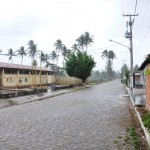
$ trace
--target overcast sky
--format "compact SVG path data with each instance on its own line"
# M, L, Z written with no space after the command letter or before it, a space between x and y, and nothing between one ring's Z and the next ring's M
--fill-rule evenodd
M0 0L0 48L2 49L3 53L7 53L8 49L11 48L15 51L20 47L23 46L27 49L27 44L29 40L34 40L37 45L38 49L48 54L55 49L54 44L57 39L61 39L63 43L69 48L73 45L78 37L85 32L88 32L92 35L94 35L94 42L88 50L88 53L92 55L97 63L95 70L100 70L105 68L105 60L101 60L101 54L105 49L109 50L113 50L116 54L117 58L114 62L114 70L120 70L124 60L130 67L130 54L128 48L119 45L108 41L111 39L129 46L129 41L123 36L126 30L126 22L130 19L127 17L123 17L122 14L134 14L135 8L136 0L67 0ZM143 0L139 1L137 0L137 7L136 11L139 15L135 20L133 28L134 64L140 65L144 61L144 57L150 52L149 48L150 38L150 16L149 18L150 10L150 4L149 0ZM2 62L8 62L8 56L0 56ZM26 58L23 63L30 65L31 63L30 59ZM14 58L13 61L15 63L19 63L21 62L19 58Z

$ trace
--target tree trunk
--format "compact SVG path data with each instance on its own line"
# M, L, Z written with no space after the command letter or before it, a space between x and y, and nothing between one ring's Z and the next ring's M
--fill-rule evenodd
M83 85L84 87L85 85L85 83L86 79L82 79Z

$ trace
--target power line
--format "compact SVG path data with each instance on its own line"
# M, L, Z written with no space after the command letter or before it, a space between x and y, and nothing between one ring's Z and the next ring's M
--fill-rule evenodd
M149 27L144 36L140 43L139 47L137 49L134 53L136 53L138 50L139 52L139 50L143 43L145 39L149 32L150 26Z
M136 1L134 13L134 16L136 13L137 5L137 0ZM135 21L135 15L134 17L133 22Z
M116 53L127 53L129 52L125 52L113 51ZM98 52L92 52L95 53L99 53L104 51L100 51Z
M116 44L112 44L114 45L110 45L98 48L89 50L90 51L98 50L103 49L105 49L111 47L116 47ZM123 43L124 43L128 41L129 40L125 40L125 41L120 42Z
M137 0L136 1L134 14L135 15L137 7Z
M144 12L142 13L144 14L142 18L142 20L139 26L137 37L138 37L139 34L141 30L142 25L146 15L145 15L148 7L149 1L150 0L148 0L146 4L146 7Z

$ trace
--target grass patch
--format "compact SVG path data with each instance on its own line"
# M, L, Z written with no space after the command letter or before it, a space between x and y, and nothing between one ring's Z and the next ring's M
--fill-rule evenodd
M118 142L119 141L114 141L114 144L117 144Z
M146 114L142 117L142 120L144 125L148 130L150 133L150 112Z
M132 128L129 128L129 131L133 141L135 149L139 149L139 145L140 147L138 136L134 127L130 127Z
M123 136L119 136L117 137L121 139L122 137Z

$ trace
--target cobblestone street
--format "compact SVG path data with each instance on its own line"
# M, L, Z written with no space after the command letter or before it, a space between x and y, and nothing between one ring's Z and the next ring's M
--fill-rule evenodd
M124 98L125 90L123 86L118 79L114 81L105 83L98 85L82 90L58 96L40 101L33 102L24 104L0 109L0 150L67 150L124 150L128 149L131 150L133 149L133 145L123 142L127 135L126 129L130 124L130 114L129 114L127 98L125 96Z

